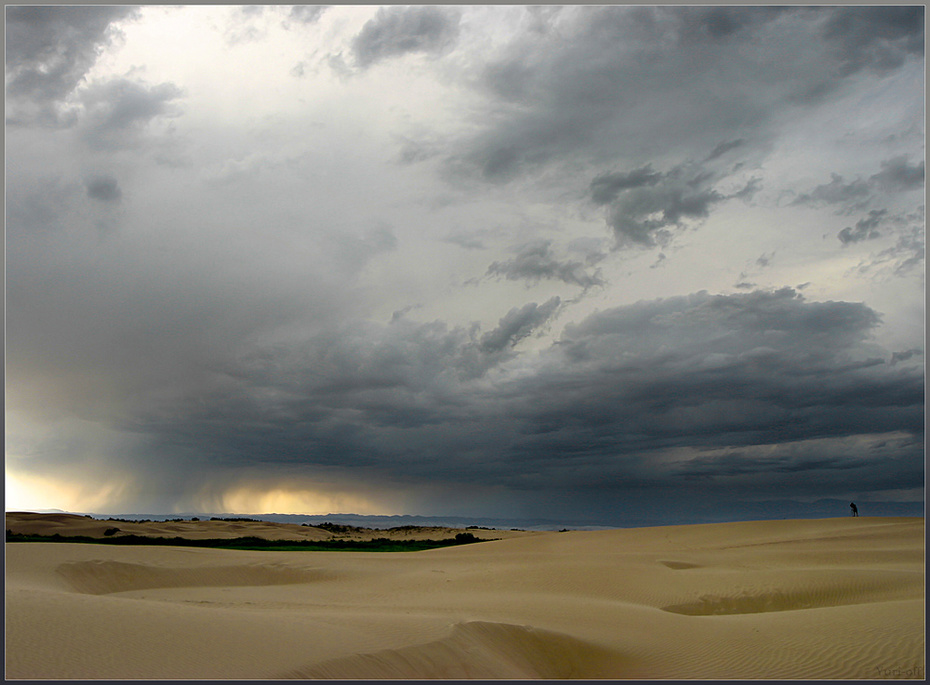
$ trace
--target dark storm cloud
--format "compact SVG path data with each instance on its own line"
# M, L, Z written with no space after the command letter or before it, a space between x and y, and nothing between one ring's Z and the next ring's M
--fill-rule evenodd
M19 109L12 119L21 123L37 118L41 123L52 124L68 123L69 119L56 108L76 87L96 61L99 49L113 39L112 22L137 17L139 8L124 6L13 6L6 8L6 39L7 95L19 107L27 100L31 108Z
M136 428L190 436L202 451L244 463L252 459L251 446L264 442L262 462L270 468L284 460L353 467L357 461L388 467L382 460L395 450L408 451L402 444L417 445L416 431L466 418L460 388L483 376L488 370L510 355L508 345L540 324L552 305L547 303L539 313L535 304L506 315L499 328L501 347L480 344L475 329L449 328L441 322L417 323L398 316L386 327L356 322L313 337L303 345L257 350L224 367L225 375L237 381L237 385L211 398L204 409L191 405L192 414L180 426L170 419L163 423L148 417ZM225 437L213 430L229 422L234 421ZM407 430L401 442L395 441L392 430Z
M432 6L413 6L409 7L384 7L379 9L375 17L367 22L353 42L353 50L357 62L362 68L384 59L400 56L407 53L440 53L452 46L458 36L460 15L457 10Z
M563 353L579 358L589 355L594 348L606 353L613 349L640 354L666 356L660 349L669 348L668 359L675 359L685 355L723 354L747 354L758 361L780 355L790 350L809 361L817 357L834 358L856 347L880 321L879 315L863 304L840 302L808 302L790 287L774 291L757 291L746 295L716 296L703 292L687 296L648 301L604 311L566 328L562 343Z
M907 156L903 155L881 162L882 171L870 177L869 182L887 192L901 192L923 188L925 179L924 162L922 161L914 165L909 165Z
M777 7L719 7L692 7L682 8L674 14L678 23L677 30L679 42L684 43L709 39L718 41L732 37L739 32L754 26L771 21L788 8Z
M798 196L792 203L796 205L808 205L817 206L838 204L856 207L861 207L864 202L868 200L871 191L869 183L860 179L847 183L841 174L832 173L830 183L817 186L810 192Z
M869 212L869 216L858 221L855 228L849 227L844 228L838 233L838 237L841 242L846 244L879 238L882 234L877 230L888 210L873 210Z
M790 204L815 207L834 206L837 214L851 214L879 201L883 193L889 195L923 189L925 174L923 161L911 165L907 155L901 155L881 162L881 170L866 179L858 178L848 182L840 175L833 172L830 183L816 186L812 191L798 195ZM845 245L878 238L883 234L878 229L881 224L907 224L908 220L903 217L890 215L886 208L869 210L868 215L859 220L854 226L847 226L837 234L838 239ZM901 244L900 248L922 260L922 243L916 255L911 245ZM887 251L880 256L878 261L884 261ZM893 252L903 251L894 247Z
M905 62L885 59L883 54L919 59L922 35L911 14L890 8L828 8L587 6L566 8L553 18L545 31L532 21L506 45L489 54L477 81L488 98L484 125L453 147L447 161L454 175L472 175L494 183L507 183L584 154L589 161L624 156L637 166L673 149L682 156L670 163L703 157L710 162L734 153L753 159L775 132L767 125L781 113L821 102L835 92L846 77L868 65L885 71ZM873 19L880 25L875 35L862 35Z
M901 352L894 352L890 362L893 365L900 362L906 361L917 355L923 355L922 351L918 349L911 349Z
M894 221L903 220L906 224L903 230L898 228L898 235L895 244L883 250L858 266L857 270L862 273L877 272L890 272L898 276L904 276L916 270L922 270L925 262L925 240L924 215L922 209L905 217L896 217Z
M628 272L616 296L626 302L663 280L662 292L688 292L717 266L699 263L715 245L624 261L612 249L662 246L726 209L728 221L759 195L761 171L814 154L798 147L827 120L805 108L834 96L865 104L873 94L899 97L901 80L879 78L897 65L919 65L911 14L875 9L639 6L506 7L501 24L482 34L493 13L428 6L376 8L343 57L329 54L344 87L320 90L311 111L277 107L271 94L211 126L219 111L201 97L184 104L176 84L132 80L177 64L155 60L126 75L85 78L132 8L55 8L59 15L13 8L8 77L9 120L73 125L53 132L15 126L7 192L8 394L34 427L23 429L16 451L30 470L132 478L167 499L198 501L192 493L259 473L273 485L288 474L410 494L450 486L433 510L467 506L469 488L487 488L528 515L605 514L627 507L687 507L715 498L721 510L747 492L755 496L922 487L924 382L919 343L896 330L913 305L906 296L888 308L888 327L866 303L808 301L795 290L753 291L756 273L739 274L739 295L697 293L572 315L576 301L545 295L514 301L512 280L551 289L606 287L601 269ZM794 203L849 216L831 230L858 255L880 244L848 278L919 278L924 255L924 217L905 206L923 186L924 165L904 134L881 159L812 181ZM447 104L379 113L380 98L407 76L390 65L372 90L351 74L406 55L434 57L455 49L441 64L417 64L417 78L449 77ZM270 37L319 20L323 7L253 8L219 13L252 50L272 49L276 75L293 65ZM749 215L739 241L744 265L767 268L776 252L787 269L811 244L777 242L778 216L757 226ZM193 116L176 137L190 143L190 167L154 165L171 150L150 143L174 114ZM460 252L437 239L471 250L500 248L500 228L524 225L503 257ZM342 12L332 9L321 54L345 39ZM525 241L545 206L558 239ZM305 128L358 102L371 103L349 121ZM472 290L450 284L458 268L485 268ZM853 119L864 133L861 150L875 150L869 110ZM317 76L307 53L301 67L303 93ZM427 312L446 306L439 320L417 321L415 301ZM473 307L495 324L462 323ZM185 70L175 83L191 87L202 74ZM765 282L792 283L774 265ZM426 499L391 503L413 513ZM816 154L831 155L833 139L817 142ZM819 245L821 230L792 232ZM590 228L591 214L602 214L608 230ZM202 17L222 39L224 21ZM204 53L204 69L224 55ZM873 342L895 339L896 353ZM115 230L101 238L102 216Z
M773 473L800 473L808 471L862 468L862 460L851 460L840 455L824 458L804 458L786 459L784 454L765 457L754 457L746 453L732 452L722 456L710 456L691 459L682 466L679 472L683 477L727 477L750 474L763 474L768 477Z
M172 112L171 103L182 95L181 89L171 83L163 83L152 87L126 79L115 79L107 82L91 84L82 94L86 120L85 139L91 146L105 148L117 148L132 142L135 134L153 119Z
M616 199L620 192L633 188L655 185L664 178L662 174L653 171L651 165L625 173L607 173L599 175L591 182L591 198L597 204L606 204Z
M700 168L680 166L664 174L655 172L649 166L626 173L603 174L592 180L591 197L596 204L608 204L607 221L614 234L617 246L637 245L651 247L668 243L674 229L680 228L685 220L697 220L707 218L712 207L727 198L709 185L714 176Z
M7 383L20 411L97 417L131 414L157 396L191 396L227 381L213 371L253 338L302 320L301 327L315 332L358 305L353 285L360 268L398 243L389 226L377 223L355 235L346 230L314 233L306 230L268 234L267 227L287 225L270 216L266 207L256 207L254 219L246 215L256 195L251 194L244 203L247 208L229 207L231 195L211 187L155 189L156 194L164 192L178 208L152 212L150 233L119 215L120 240L99 240L100 202L115 202L119 193L130 194L115 174L78 182L52 167L44 173L20 174L8 185L6 238L12 258L7 267ZM254 220L255 230L241 231L230 241L229 225L247 225ZM122 393L135 399L127 403L117 397Z
M454 169L467 174L471 169L490 182L505 182L550 163L558 163L582 150L596 157L621 152L634 154L652 146L656 137L671 136L676 144L712 135L718 140L745 122L764 115L742 96L730 103L717 78L715 92L730 105L711 118L703 83L716 69L733 67L740 58L722 43L737 27L767 23L760 12L756 22L736 18L739 13L723 9L703 15L685 8L619 7L580 7L560 14L559 31L531 31L517 36L482 69L482 84L492 97L487 120L494 123L467 142L450 160ZM724 40L716 49L703 46L712 34ZM661 124L647 110L662 112ZM688 120L681 119L674 113L688 111ZM732 31L723 28L732 15ZM729 75L724 82L738 80ZM701 132L693 126L700 121Z
M738 139L736 140L722 142L716 146L708 156L707 159L708 161L716 159L722 156L730 151L738 148L746 144L746 139Z
M853 210L861 208L873 197L875 192L896 193L922 189L924 182L924 162L910 165L906 154L881 162L881 171L871 176L866 180L858 178L847 183L841 174L832 173L830 183L817 186L810 192L799 195L791 204L816 206L831 205L838 205L843 209Z
M315 23L329 7L328 5L295 5L290 8L289 18L304 24Z
M671 450L703 450L780 444L814 439L845 440L848 436L899 431L922 437L922 377L919 371L899 376L878 358L871 358L863 340L878 318L868 307L846 303L806 303L791 290L715 297L704 294L645 303L600 313L575 326L568 327L558 348L566 363L559 370L526 381L524 397L547 399L511 412L526 419L522 434L536 438L519 441L530 464L548 452L613 455L600 461L603 476L614 474L620 483L628 476L661 482L665 473L660 455ZM653 465L636 465L636 455L654 453Z
M924 52L924 7L916 5L906 6L886 6L840 7L834 9L824 27L823 34L826 40L834 46L844 74L851 74L864 69L886 71L899 67L908 56L922 56Z
M171 83L149 86L122 78L86 85L84 79L97 60L98 54L118 36L117 22L138 18L139 10L133 7L61 6L7 7L7 68L8 122L22 125L35 124L58 127L82 125L86 142L96 148L118 148L132 143L139 128L153 118L168 112L167 103L181 96L180 90Z
M880 436L856 436L840 439L814 439L761 447L710 450L690 459L679 462L669 469L669 473L695 488L701 487L709 499L725 498L728 489L736 499L742 496L763 495L771 499L789 493L793 496L823 496L817 487L822 483L845 484L849 492L862 492L865 484L877 491L922 488L922 468L916 456L922 451L922 441L904 433Z
M88 197L102 202L109 203L119 202L122 196L117 180L110 177L96 177L86 181L86 188Z
M586 288L604 284L599 271L589 273L584 264L576 261L560 261L555 258L551 249L551 241L543 240L535 240L521 246L516 257L510 260L492 262L485 274L493 276L503 276L510 280L525 280L531 284L543 280L556 280Z
M846 491L853 476L858 487L920 487L911 483L922 472L923 376L919 365L887 364L888 354L869 348L869 332L879 324L879 315L862 303L809 302L791 289L718 296L700 293L600 311L568 327L559 341L533 359L513 353L512 345L544 324L562 304L557 300L514 308L488 333L397 319L387 326L364 324L317 336L298 346L259 349L225 369L234 383L215 395L176 405L160 418L141 412L130 427L155 443L185 444L207 460L192 479L209 478L211 459L228 466L260 462L271 473L282 464L351 471L359 481L495 484L542 515L548 496L606 511L619 496L686 503L756 477L748 486L756 495L771 487L816 473L818 493ZM794 480L792 492L805 491L805 481Z
M530 303L520 308L514 308L499 321L498 327L482 336L480 342L482 349L487 352L497 352L513 346L530 335L552 317L559 307L561 302L559 297L554 297L541 305Z

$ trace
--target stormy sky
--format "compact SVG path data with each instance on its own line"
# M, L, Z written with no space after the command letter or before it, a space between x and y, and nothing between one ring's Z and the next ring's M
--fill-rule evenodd
M6 7L6 507L101 512L359 513L562 518L620 525L645 511L672 521L750 517L771 502L922 502L924 495L924 9L920 6L232 6L10 6Z

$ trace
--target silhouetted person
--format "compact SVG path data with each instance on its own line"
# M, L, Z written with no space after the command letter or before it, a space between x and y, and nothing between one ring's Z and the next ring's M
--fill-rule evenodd
M852 512L852 516L854 517L858 517L858 510L855 504L856 503L850 503L850 507Z

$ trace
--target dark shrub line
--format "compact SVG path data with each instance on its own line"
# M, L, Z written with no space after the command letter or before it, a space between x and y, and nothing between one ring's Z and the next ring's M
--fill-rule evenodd
M200 539L148 537L131 534L104 538L94 538L86 536L63 536L57 533L50 536L17 534L7 529L5 542L60 542L123 545L162 545L192 547L204 547L251 550L304 551L416 551L472 543L482 541L469 533L459 533L453 538L438 540L392 540L385 538L358 541L348 540L305 541L299 540L268 540L252 536L229 539Z

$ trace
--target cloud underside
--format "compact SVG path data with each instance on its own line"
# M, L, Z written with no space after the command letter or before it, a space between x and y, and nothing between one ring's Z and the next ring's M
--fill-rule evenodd
M119 428L148 437L145 451L179 463L191 484L252 466L259 458L266 474L301 467L304 473L349 474L360 482L390 482L407 486L441 483L519 492L594 491L632 492L651 483L658 491L723 489L739 482L757 496L767 486L810 490L796 475L816 472L820 489L845 488L862 478L879 479L884 465L905 480L887 487L920 487L923 380L919 368L875 356L865 341L879 317L864 304L807 302L792 289L725 296L700 293L605 310L567 327L561 339L536 357L518 352L518 342L546 323L559 306L558 300L514 309L489 333L397 318L389 325L351 327L309 340L305 345L264 350L227 363L222 392L131 416Z
M467 170L491 182L505 182L548 165L572 160L581 151L591 159L607 159L624 154L640 159L660 139L664 148L682 151L694 160L722 161L763 141L774 116L781 112L797 112L823 101L855 74L884 74L923 54L923 8L849 7L818 11L797 7L574 7L541 18L537 30L522 33L490 57L480 76L483 87L495 96L495 108L486 113L491 124L463 141L450 160L456 169Z
M365 24L353 43L353 51L357 63L364 68L383 60L397 57L410 53L441 53L453 44L458 34L459 15L455 9L430 6L384 7L379 9L375 17Z

